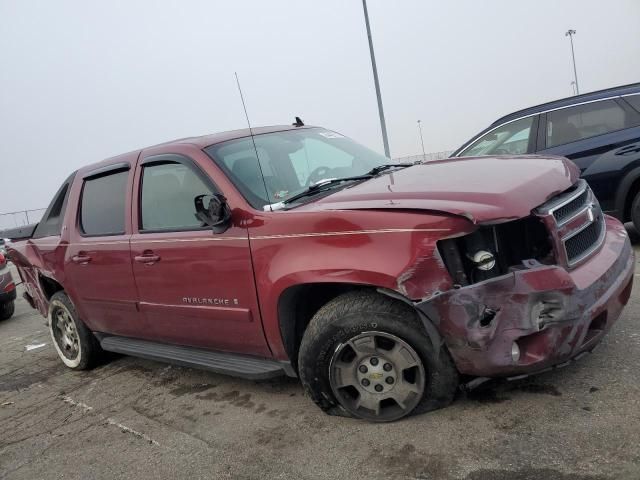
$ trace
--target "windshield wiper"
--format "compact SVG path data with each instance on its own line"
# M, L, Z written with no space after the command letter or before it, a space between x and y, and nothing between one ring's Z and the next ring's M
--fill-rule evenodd
M415 165L415 163L397 163L393 164L385 164L379 165L375 167L364 175L376 175L382 172L392 168L404 168L409 167Z
M363 180L372 178L375 175L367 173L362 175L349 177L336 178L324 180L310 186L301 192L283 201L282 203L287 204L299 199L328 189L327 187L345 182Z
M394 168L406 168L414 165L414 163L396 163L394 164L384 164L376 166L369 171L361 175L356 176L328 179L324 180L310 186L301 192L283 201L282 204L287 204L299 199L328 189L327 187L345 182L370 179L384 171Z

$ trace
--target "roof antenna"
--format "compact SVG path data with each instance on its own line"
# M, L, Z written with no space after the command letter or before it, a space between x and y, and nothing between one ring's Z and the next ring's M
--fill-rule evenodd
M262 180L263 185L264 185L267 202L271 201L270 198L264 175L260 161L256 144L249 118L245 102L237 73L238 72L234 72L236 80L237 85L241 99L249 130L255 153L258 166ZM268 205L269 210L273 212L270 202L265 207L265 211Z
M296 116L295 118L295 122L292 125L296 127L301 127L305 125L303 121L302 121L300 117Z

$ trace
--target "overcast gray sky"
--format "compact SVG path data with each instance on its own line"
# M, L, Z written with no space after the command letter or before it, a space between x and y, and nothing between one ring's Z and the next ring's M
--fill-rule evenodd
M77 167L114 155L167 140L246 126L233 74L239 73L253 126L291 122L296 114L308 122L340 131L381 152L382 148L361 0L173 1L0 0L0 212L46 206L63 179ZM497 117L522 107L570 95L572 75L569 43L563 32L576 28L575 46L580 86L583 92L640 81L640 0L570 0L402 1L368 0L392 156L420 153L416 119L422 119L427 152L453 149Z

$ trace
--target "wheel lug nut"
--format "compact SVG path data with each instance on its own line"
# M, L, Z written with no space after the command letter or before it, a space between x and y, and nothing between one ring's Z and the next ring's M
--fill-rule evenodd
M376 384L375 387L374 387L377 392L381 392L383 390L383 386L380 384Z
M366 366L367 365L360 365L359 367L359 371L364 374L365 373L367 373L368 369Z
M366 387L370 385L370 381L368 379L364 378L364 380L363 378L361 382L362 384L362 385Z
M388 372L392 370L392 365L389 363L385 363L383 367L384 370Z
M379 362L377 358L376 357L372 357L370 360L371 365L375 366L378 365L378 361Z
M390 385L394 383L394 378L392 377L386 377L385 382Z

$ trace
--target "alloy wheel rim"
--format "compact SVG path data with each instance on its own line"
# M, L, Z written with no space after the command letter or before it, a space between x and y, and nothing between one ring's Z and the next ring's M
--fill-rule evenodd
M413 410L423 396L425 385L425 372L423 363L416 351L406 342L397 336L383 332L364 332L338 345L331 360L330 369L330 382L333 393L344 408L355 416L375 421L390 421L403 417Z
M57 307L53 312L52 317L52 329L54 338L60 351L67 359L72 360L76 359L80 349L78 332L75 323L67 310L61 307Z

